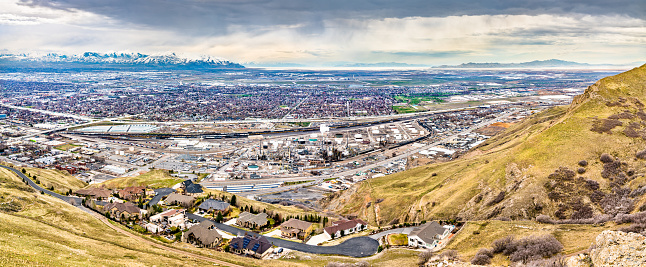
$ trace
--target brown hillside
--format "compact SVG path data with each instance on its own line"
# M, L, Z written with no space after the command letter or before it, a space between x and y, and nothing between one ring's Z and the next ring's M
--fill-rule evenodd
M627 212L626 209L636 210L646 201L642 195L630 196L631 191L646 185L644 160L636 157L637 152L646 149L646 114L643 110L646 102L646 65L624 73L602 79L590 87L568 107L556 107L534 115L523 122L512 126L462 158L454 161L424 166L407 171L366 181L345 192L341 192L324 201L327 208L348 215L355 215L379 225L408 221L455 218L470 219L488 219L500 217L515 219L530 219L540 214L564 218L582 218L605 213ZM620 210L615 210L606 203L617 203L623 198L627 206ZM601 162L600 157L604 152L612 155L612 163ZM584 167L578 164L583 160L589 163Z

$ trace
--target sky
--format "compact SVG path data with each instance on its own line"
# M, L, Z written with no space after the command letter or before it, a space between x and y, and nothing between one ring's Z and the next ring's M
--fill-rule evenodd
M111 52L135 52L149 54L177 53L181 55L208 55L242 63L252 62L259 64L291 63L312 66L320 66L344 63L366 63L393 62L430 65L457 64L469 62L522 62L536 60L557 59L597 64L627 64L646 61L646 0L456 0L448 1L426 0L196 0L0 0L0 53L47 53L78 54L88 51L104 53Z

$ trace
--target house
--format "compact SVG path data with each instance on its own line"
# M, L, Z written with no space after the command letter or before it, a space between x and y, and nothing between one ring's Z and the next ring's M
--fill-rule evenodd
M182 242L190 243L198 247L210 248L214 248L218 246L222 240L222 236L218 233L214 223L209 220L204 220L198 224L193 226L183 233L181 238Z
M156 234L159 233L161 233L163 229L159 226L155 224L151 223L148 223L143 226L148 232Z
M191 196L183 195L175 193L170 193L166 198L164 202L168 205L178 205L183 207L188 208L192 206L195 200L195 197Z
M442 226L436 222L428 222L416 228L408 235L408 242L409 246L423 248L433 248L437 246L441 240L445 238L450 234L454 227L455 226Z
M146 194L146 187L144 186L134 186L132 187L127 187L123 189L119 190L117 190L117 192L120 198L125 199L131 201L137 201L140 197L144 197Z
M257 258L261 258L270 253L271 253L272 249L271 250L272 245L265 237L261 235L257 236L246 235L243 237L236 237L231 240L229 244L231 251L237 254L244 255L252 256Z
M156 215L150 217L150 222L165 224L170 227L177 227L181 229L185 229L186 227L185 221L186 221L185 213L185 209L170 209Z
M221 212L222 214L226 214L228 211L230 207L229 203L216 200L212 199L208 199L201 203L198 207L198 209L204 212L215 212L217 215L217 212Z
M268 215L266 213L254 214L245 211L245 212L240 213L239 217L237 218L236 223L239 226L247 228L252 229L260 228L266 225L267 225L268 221L267 219Z
M184 181L183 181L180 187L185 195L196 196L202 195L203 191L202 187L200 184L196 184L194 183L190 180L186 180Z
M130 219L134 219L136 220L141 219L141 210L136 206L129 202L124 203L109 203L104 206L103 212L108 212L110 216L116 220L120 221L123 219L127 220Z
M306 239L313 230L313 225L312 223L292 218L285 222L281 226L281 235L285 237L292 238Z
M100 200L102 199L106 199L110 197L112 193L112 191L104 189L98 188L90 188L88 189L81 189L77 190L74 194L81 196L89 196L94 199Z
M354 233L359 232L367 228L367 223L360 219L355 219L351 220L342 220L331 223L334 225L324 228L324 232L330 236L331 238L335 238Z

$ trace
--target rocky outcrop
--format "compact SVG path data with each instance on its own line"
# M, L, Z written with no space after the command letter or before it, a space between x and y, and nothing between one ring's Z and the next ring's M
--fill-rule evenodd
M627 233L615 231L605 231L597 236L595 246L590 252L588 256L580 255L571 257L568 261L568 267L581 266L590 266L590 262L596 267L610 266L625 267L632 266L646 266L646 237L642 235L634 233Z

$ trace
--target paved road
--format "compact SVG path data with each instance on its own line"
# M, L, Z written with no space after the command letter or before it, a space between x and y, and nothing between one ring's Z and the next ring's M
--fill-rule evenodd
M379 242L376 240L369 237L357 237L349 239L338 245L332 246L316 246L270 237L266 237L273 245L308 253L319 254L342 255L354 257L365 257L373 255L377 253ZM236 228L236 227L214 222L217 228L235 235L244 235L246 232L257 236L258 234ZM207 220L206 218L193 214L187 213L187 218L199 221Z
M153 190L156 192L155 198L154 196L148 204L148 205L152 206L157 204L163 197L168 195L176 191L176 190L169 188L159 188L161 189L157 189Z
M39 191L42 191L51 196L58 198L75 206L80 206L82 202L82 199L78 197L61 195L59 194L43 188L41 187L30 179L24 174L20 171L14 168L2 165L0 165L0 167L13 171L15 173L25 181L27 181L30 186Z
M122 229L110 223L104 216L81 205L81 199L77 197L61 195L51 191L44 189L36 184L18 170L1 164L0 167L13 171L15 173L24 180L28 181L29 185L37 190L45 192L47 194L65 201L88 213L116 231L125 235L142 243L145 243L152 246L189 257L196 258L207 261L226 266L241 267L241 266L231 263L188 252L173 248L150 241ZM106 205L102 201L100 205Z

